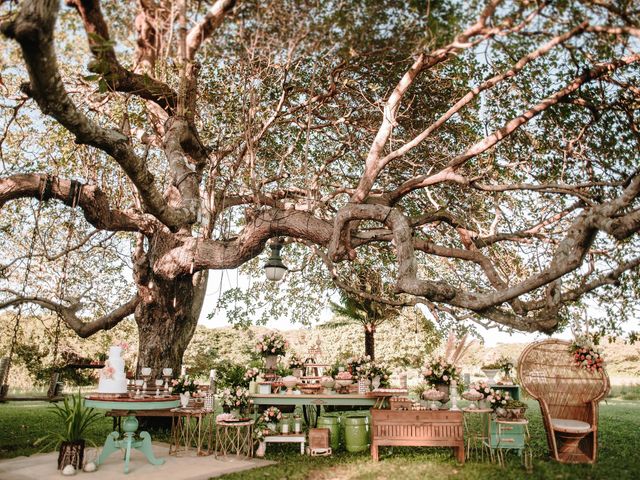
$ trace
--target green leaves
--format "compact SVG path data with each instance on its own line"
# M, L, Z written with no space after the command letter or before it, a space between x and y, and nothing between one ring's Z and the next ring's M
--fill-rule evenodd
M70 396L64 398L62 405L56 404L52 406L52 411L59 421L60 430L52 432L38 439L34 445L44 444L43 449L53 444L56 448L63 442L74 442L84 439L84 435L90 427L102 418L102 414L84 406L84 399L78 391L78 394Z

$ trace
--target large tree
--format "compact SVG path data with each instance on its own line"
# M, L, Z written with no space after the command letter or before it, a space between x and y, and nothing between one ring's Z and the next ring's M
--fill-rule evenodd
M0 184L5 261L0 308L34 304L56 311L71 329L85 337L134 315L140 335L139 362L158 368L179 363L200 314L209 269L229 269L254 261L271 238L280 237L302 258L287 282L316 279L319 262L325 267L324 277L348 292L396 306L424 304L436 315L529 331L553 332L566 318L568 308L587 297L600 299L616 322L633 313L637 304L640 214L638 39L638 3L587 0L572 2L486 0L477 2L417 1L316 2L311 0L235 1L140 0L136 3L68 0L61 13L59 0L2 2L2 176ZM360 256L372 260L396 295L383 297L359 291L344 265ZM69 286L61 289L55 264L67 250L70 258ZM89 50L80 49L79 24L84 29ZM34 261L38 275L25 275ZM123 277L129 285L113 286ZM72 216L79 208L85 220Z
M364 354L375 360L375 335L378 328L382 323L396 319L403 312L400 308L347 292L343 290L340 293L340 303L330 301L329 305L334 315L333 319L319 326L323 328L334 328L352 324L356 324L364 328ZM358 265L356 269L358 281L354 286L361 292L378 297L386 297L382 280L380 273L369 266L362 266Z

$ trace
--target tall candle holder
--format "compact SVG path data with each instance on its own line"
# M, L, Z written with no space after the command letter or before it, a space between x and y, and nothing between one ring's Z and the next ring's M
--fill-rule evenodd
M146 396L147 392L148 384L146 383L150 380L151 376L151 371L153 370L149 367L144 367L142 368L141 369L141 375L144 381L142 391L143 396Z
M170 396L169 384L169 380L171 380L172 376L172 368L163 368L162 371L162 375L164 379L164 396Z
M143 387L144 381L141 379L135 379L134 384L135 382L136 389L135 394L135 398L140 398L141 396L141 387Z
M157 397L161 396L160 395L160 390L162 386L163 388L163 380L161 379L155 379L156 392L155 395Z
M453 380L451 380L450 385L450 394L452 405L450 409L452 411L459 411L460 409L457 405L458 396L457 385L457 381Z

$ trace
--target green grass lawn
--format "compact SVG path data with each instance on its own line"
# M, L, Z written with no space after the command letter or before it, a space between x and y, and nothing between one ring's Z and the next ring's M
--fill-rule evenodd
M640 401L609 400L601 405L600 432L600 453L598 462L595 466L583 465L563 465L547 460L546 440L537 404L532 402L529 412L531 441L534 458L533 473L527 473L522 467L516 455L509 455L508 464L504 469L490 463L468 462L461 467L454 461L450 449L422 448L381 448L381 460L377 463L372 462L368 453L356 454L338 452L331 457L316 457L300 456L295 445L269 445L266 459L278 461L277 465L220 477L227 480L276 479L307 479L318 480L341 479L399 479L404 480L421 479L578 479L582 480L601 479L623 480L640 478ZM32 445L35 440L56 426L55 419L44 402L0 404L0 459L33 454L39 450ZM105 418L91 429L89 439L100 445L111 428L111 419ZM168 436L153 432L154 440L166 440Z

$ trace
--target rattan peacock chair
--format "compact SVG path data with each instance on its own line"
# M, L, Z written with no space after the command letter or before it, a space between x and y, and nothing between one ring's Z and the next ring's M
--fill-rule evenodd
M603 371L593 373L574 365L573 357L569 351L570 342L552 339L531 343L523 351L518 362L518 374L522 385L527 392L539 402L552 458L562 463L594 463L597 456L598 406L600 400L606 396L610 387L608 375Z

